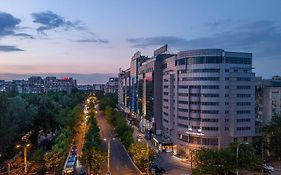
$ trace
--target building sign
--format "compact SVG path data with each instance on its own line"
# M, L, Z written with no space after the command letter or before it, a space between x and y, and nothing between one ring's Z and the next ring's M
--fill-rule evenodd
M159 48L154 51L154 56L156 56L163 53L167 51L167 49L168 45L166 43L165 45Z

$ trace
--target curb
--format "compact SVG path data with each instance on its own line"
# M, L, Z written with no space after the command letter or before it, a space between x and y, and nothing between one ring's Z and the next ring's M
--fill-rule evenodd
M135 167L139 172L141 175L145 175L146 173L141 172L140 170L133 161L131 157L127 151L123 144L122 145L123 149L124 149L128 156L130 160Z

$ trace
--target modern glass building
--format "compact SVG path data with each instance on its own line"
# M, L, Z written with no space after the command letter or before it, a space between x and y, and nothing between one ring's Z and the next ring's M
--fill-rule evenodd
M255 134L255 75L252 71L252 53L228 52L221 49L201 49L179 52L177 56L166 60L163 66L163 121L162 119L164 136L172 139L176 146L185 149L188 154L191 149L201 147L222 148L228 146L229 143L237 141L246 142L251 142L252 138Z

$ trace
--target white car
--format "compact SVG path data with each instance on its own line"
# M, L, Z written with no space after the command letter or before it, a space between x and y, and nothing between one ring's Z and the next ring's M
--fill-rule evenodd
M271 166L267 164L263 164L264 171L270 173L274 171L274 167Z

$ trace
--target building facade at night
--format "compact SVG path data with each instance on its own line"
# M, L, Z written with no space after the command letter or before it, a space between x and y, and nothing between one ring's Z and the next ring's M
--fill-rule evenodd
M175 152L179 149L184 149L188 154L190 150L201 147L216 148L223 148L236 141L245 142L251 142L255 134L255 75L252 71L252 53L230 52L219 49L200 49L198 50L183 51L176 54L169 54L161 52L151 57L147 57L142 61L136 61L136 58L140 58L140 53L134 55L131 61L130 74L130 93L124 96L124 71L121 79L123 80L119 87L123 87L122 96L119 100L119 104L124 106L125 96L131 97L131 103L129 113L137 116L140 120L138 127L143 132L150 131L156 136L160 136L173 142ZM155 145L159 145L160 140L155 137L151 137L155 140Z

